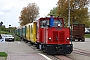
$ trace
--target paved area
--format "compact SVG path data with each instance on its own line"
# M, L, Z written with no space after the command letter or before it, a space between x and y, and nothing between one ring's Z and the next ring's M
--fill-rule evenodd
M0 60L6 60L8 58L4 57L0 57Z
M8 55L7 60L52 60L50 59L46 56L45 57L39 49L35 49L35 47L29 46L25 43L21 41L22 42L18 42L16 41L14 42L6 42L0 43L0 52L6 52ZM85 50L90 51L90 38L87 38L85 42L76 42L78 41L74 42L73 41L74 48L77 48ZM90 60L90 57L76 54L72 52L72 53L68 55L74 60ZM0 58L0 60L4 60L7 58ZM56 60L55 58L54 60Z
M8 55L7 60L46 60L45 56L44 58L43 55L39 55L42 53L40 53L41 51L37 49L38 50L34 50L36 49L29 46L25 43L24 42L20 42L14 41L16 42L6 42L0 43L0 52L6 52ZM5 58L1 58L0 60L5 60Z
M76 48L77 48L88 51L90 52L90 38L86 38L85 41L86 42L79 42L77 41L73 42L73 47Z
M77 41L73 42L74 49L75 48L77 48L83 50L81 51L85 51L90 52L90 38L86 38L85 41L86 42L79 42ZM82 55L83 54L79 55L81 54L76 54L72 52L72 53L68 55L68 56L74 60L90 60L90 56Z
M45 58L38 54L9 54L9 57L8 55L7 60L47 60Z

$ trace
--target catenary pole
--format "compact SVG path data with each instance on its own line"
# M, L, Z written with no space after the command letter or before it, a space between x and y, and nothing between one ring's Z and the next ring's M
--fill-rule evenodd
M68 27L70 27L70 0L68 0Z

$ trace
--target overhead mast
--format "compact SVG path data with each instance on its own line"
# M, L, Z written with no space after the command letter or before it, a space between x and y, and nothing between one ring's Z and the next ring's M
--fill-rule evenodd
M70 0L68 0L68 27L70 27Z

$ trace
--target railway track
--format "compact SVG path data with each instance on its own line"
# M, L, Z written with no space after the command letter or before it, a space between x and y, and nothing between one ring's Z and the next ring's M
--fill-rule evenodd
M50 59L55 60L77 60L76 58L74 59L75 58L70 58L70 56L66 55L67 56L61 55L48 55L42 52L41 53L43 54L50 58ZM73 48L73 52L72 53L80 55L86 56L90 57L90 51L83 50L78 48ZM32 49L37 50L38 50L36 47L29 44L29 47L30 45Z
M84 56L90 57L90 51L82 50L84 49L74 48L72 53ZM76 57L77 58L72 57L72 55L67 56L69 55L63 56L64 55L62 55L55 56L61 60L80 60Z
M49 55L45 53L44 54L41 50L40 52L48 57L52 60L71 60L73 59L66 57L68 56L60 55ZM32 45L31 47L32 49L40 51L38 50L40 49L35 48L35 45L34 48Z
M57 55L59 56L54 56L61 60L72 60L72 59L66 56L62 55Z
M62 55L49 55L45 53L44 53L35 47L35 45L32 46L31 44L27 43L33 50L40 51L40 53L44 54L45 55L51 59L52 60L72 60L66 56Z
M85 50L77 48L73 48L73 52L70 54L65 55L67 56L67 57L72 59L73 60L90 60L90 51Z
M73 53L86 56L90 57L90 51L83 50L78 48L74 48Z
M52 60L60 60L60 59L52 55L47 55L47 54L42 52L42 50L41 52L39 48L38 50L35 46L36 45L32 45L28 43L27 45L28 45L34 50L38 51L43 54L50 58Z

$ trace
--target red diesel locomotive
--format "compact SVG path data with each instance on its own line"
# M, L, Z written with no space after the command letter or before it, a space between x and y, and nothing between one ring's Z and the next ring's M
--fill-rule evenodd
M37 47L38 48L42 50L42 51L47 53L48 54L53 54L51 55L56 54L70 54L73 50L73 45L70 40L70 28L68 28L64 27L64 22L63 18L55 17L51 16L51 17L40 18L40 19L31 23L24 25L26 26L21 27L16 30L17 31L17 35L21 37L22 39L23 37L23 40L32 43L30 44L35 44Z
M47 53L48 54L70 54L71 53L73 49L73 45L70 40L70 29L65 27L64 26L64 22L63 18L61 18L57 17L57 18L52 16L51 17L41 18L38 20L37 25L37 37L36 38L37 48L41 49L42 51Z

